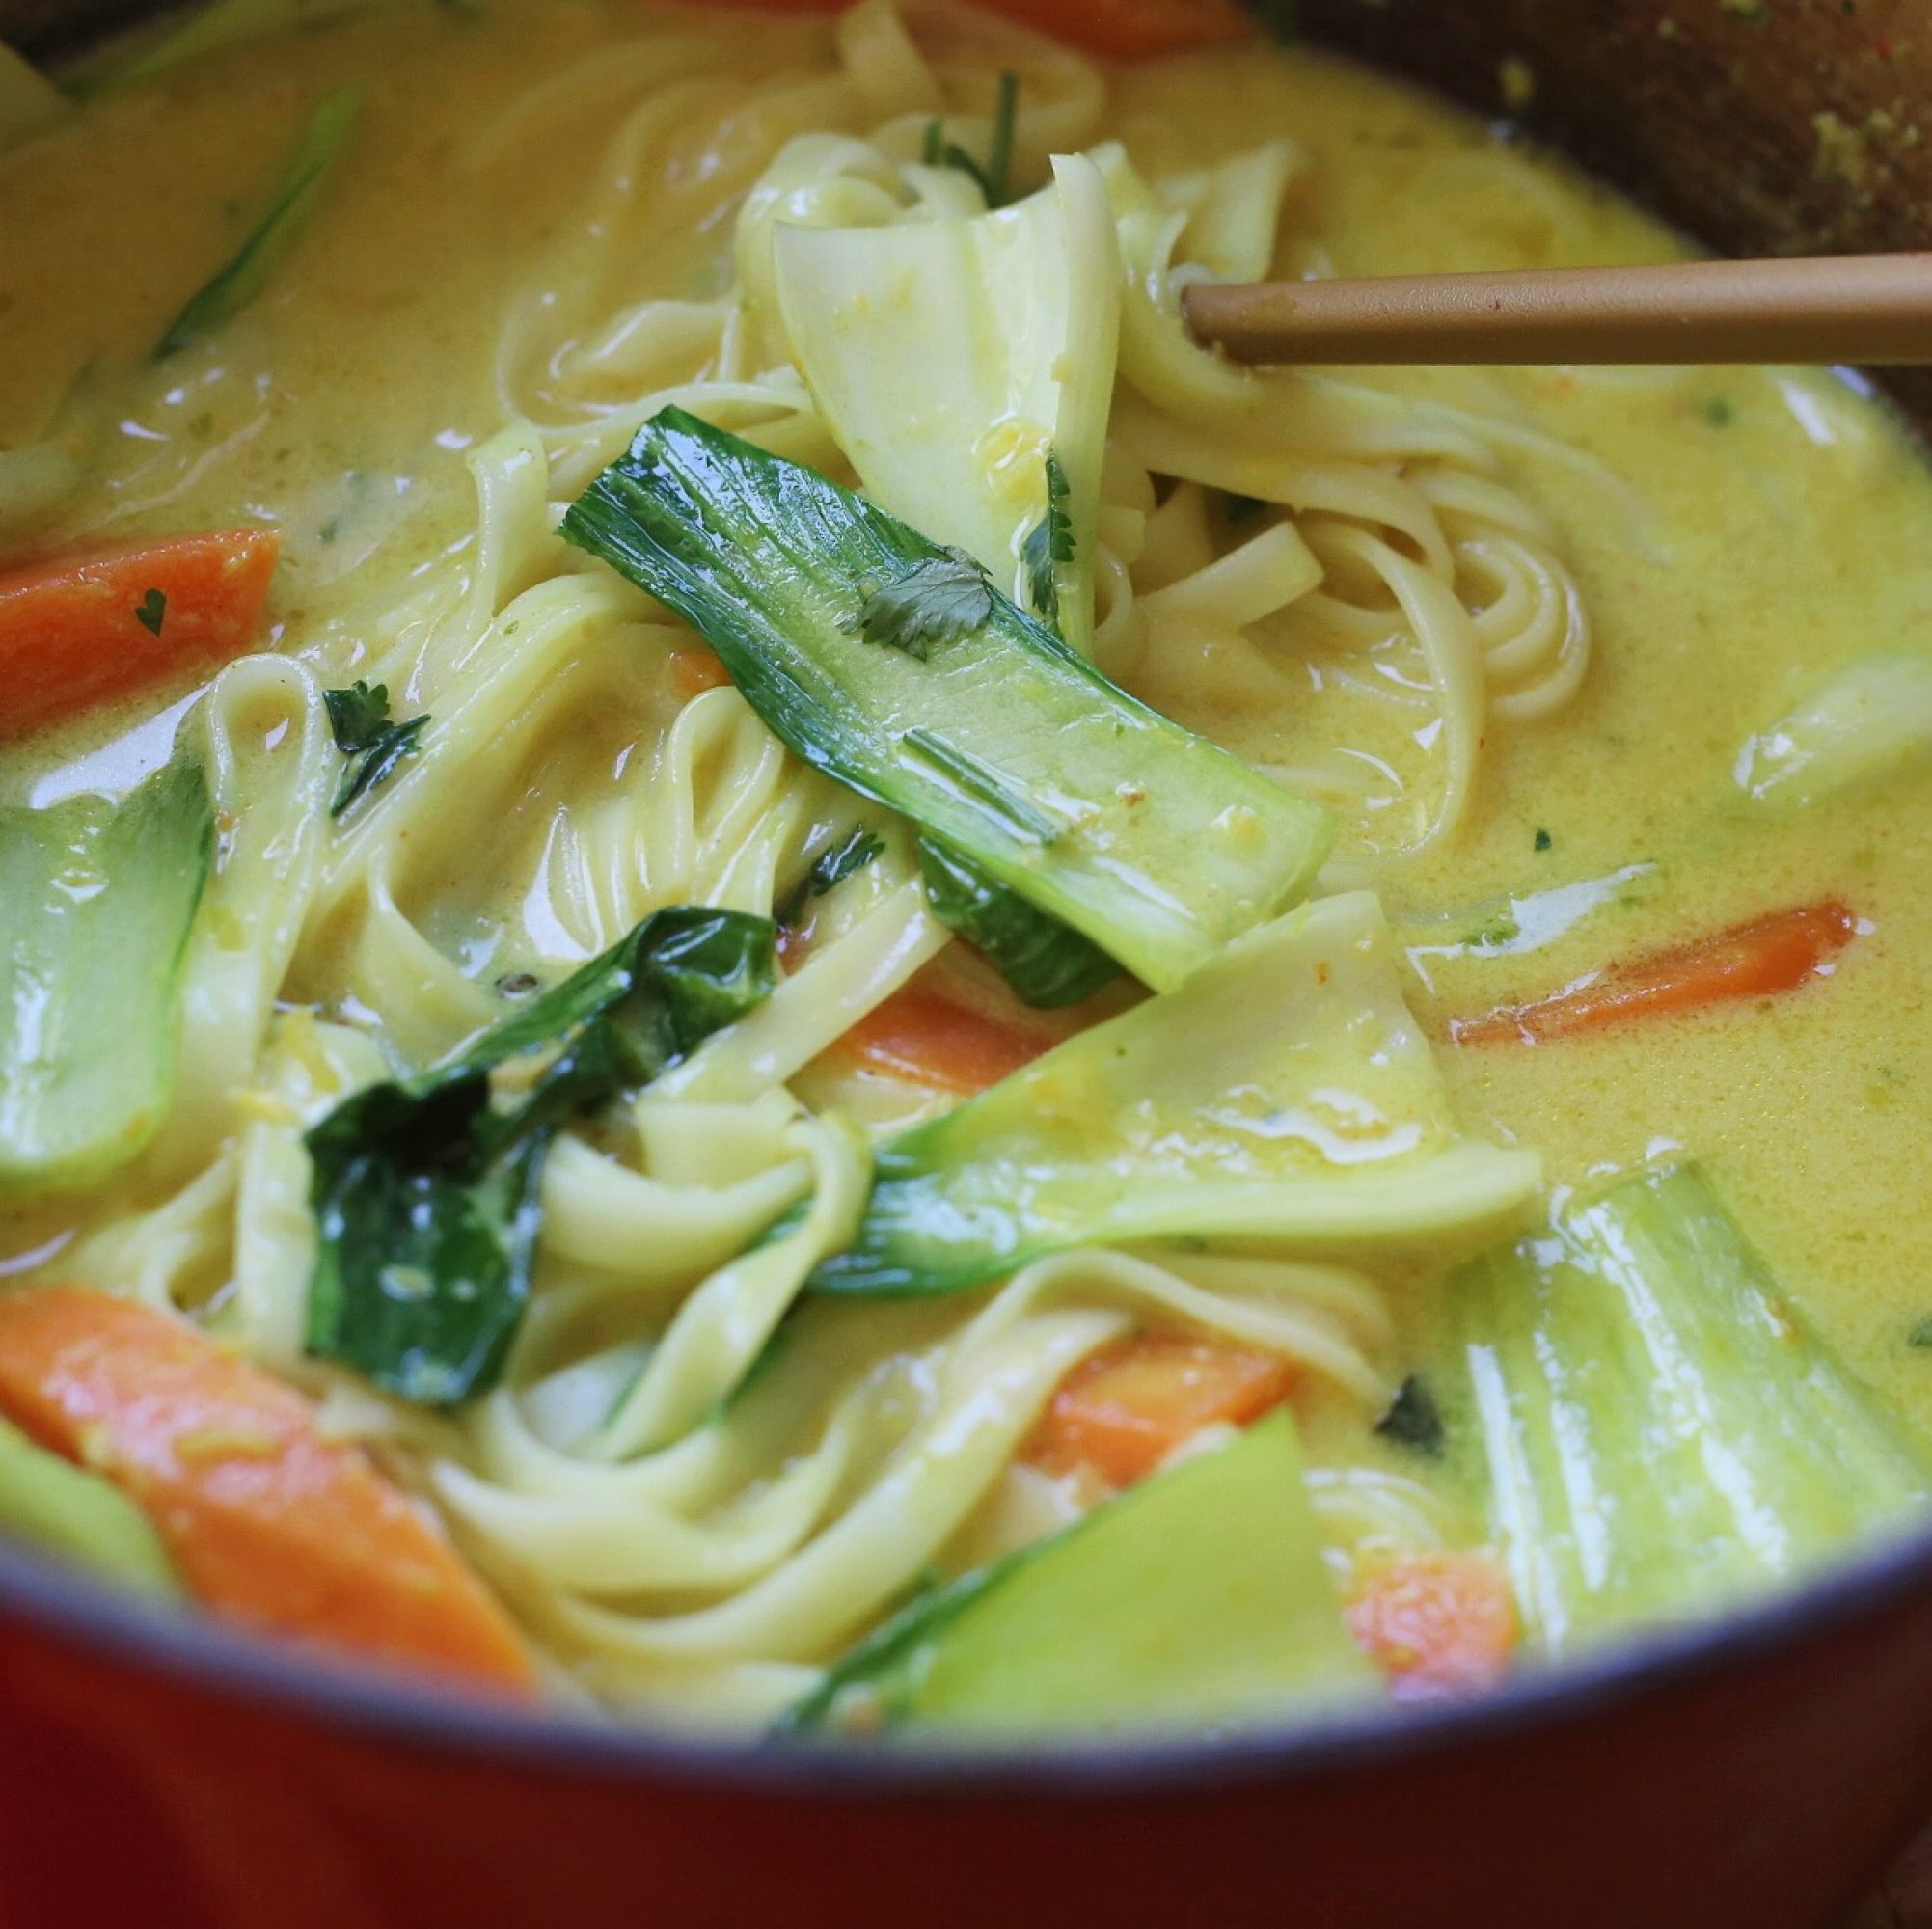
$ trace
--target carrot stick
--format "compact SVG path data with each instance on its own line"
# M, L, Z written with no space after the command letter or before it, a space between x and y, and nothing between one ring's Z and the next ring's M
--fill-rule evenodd
M45 560L0 574L0 739L18 735L198 665L230 659L247 648L259 635L281 541L273 531L255 529L194 534Z
M1064 1034L1006 1023L950 1001L917 981L886 999L840 1040L837 1051L864 1069L905 1081L966 1096L978 1094L1032 1062L1058 1044Z
M79 1289L53 1288L0 1294L0 1411L41 1445L110 1478L150 1516L188 1592L213 1612L248 1625L521 1697L532 1689L531 1664L509 1621L447 1542L358 1448L325 1440L315 1428L311 1404L292 1389L220 1348L184 1321L143 1306Z
M1508 1578L1494 1560L1481 1552L1443 1550L1396 1559L1374 1569L1346 1614L1355 1644L1386 1673L1393 1696L1407 1700L1437 1698L1492 1687L1506 1672L1519 1637L1519 1622Z
M1293 1365L1276 1356L1216 1340L1150 1333L1128 1339L1090 1357L1067 1377L1034 1433L1022 1457L1052 1475L1091 1468L1116 1489L1131 1485L1205 1426L1217 1423L1246 1426L1286 1400L1297 1377Z
M1255 19L1235 0L981 0L988 10L1096 54L1131 58L1238 42L1254 37ZM823 14L842 10L850 0L708 0L711 5L786 14Z
M1778 913L1596 973L1546 998L1451 1022L1451 1037L1459 1046L1511 1040L1534 1044L1624 1024L1632 1020L1792 991L1828 968L1829 962L1858 932L1858 919L1841 903L1832 901Z

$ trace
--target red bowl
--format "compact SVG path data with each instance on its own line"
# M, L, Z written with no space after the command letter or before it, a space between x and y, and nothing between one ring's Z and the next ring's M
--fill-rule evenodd
M196 1623L159 1617L0 1548L0 1925L368 1929L448 1923L486 1929L730 1929L768 1921L855 1929L1307 1925L1307 1929L1810 1929L1932 1803L1932 1535L1847 1566L1788 1598L1515 1683L1479 1703L1227 1740L1009 1752L770 1747L664 1738L478 1706ZM1538 125L1690 230L1730 248L1923 246L1932 192L1932 143L1879 145L1857 183L1819 170L1813 115L1832 111L1847 123L1932 95L1932 43L1918 0L1742 13L1660 0L1302 0L1310 27L1495 108L1505 55L1535 68ZM7 11L72 19L82 0L0 0Z
M485 1708L121 1602L23 1557L0 1552L0 1922L196 1929L420 1929L425 1922L506 1929L724 1929L777 1920L805 1929L1067 1929L1067 1924L1361 1929L1476 1924L1552 1929L1811 1929L1932 1798L1932 1536L1825 1578L1801 1595L1513 1685L1481 1702L1228 1740L1013 1752L757 1746L668 1738Z

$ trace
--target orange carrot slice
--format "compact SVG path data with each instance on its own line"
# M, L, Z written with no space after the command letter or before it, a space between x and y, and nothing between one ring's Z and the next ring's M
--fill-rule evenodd
M1246 1426L1284 1402L1298 1377L1293 1365L1279 1357L1219 1341L1151 1333L1128 1339L1090 1357L1067 1377L1033 1435L1022 1457L1054 1476L1090 1468L1116 1488L1127 1487L1153 1471L1169 1454L1211 1423Z
M1775 914L1597 973L1547 998L1451 1022L1451 1036L1458 1046L1511 1041L1535 1044L1624 1024L1637 1019L1701 1009L1728 1001L1761 997L1793 991L1819 974L1859 931L1858 919L1843 904L1831 901Z
M308 1401L292 1389L219 1347L179 1318L88 1290L51 1288L0 1294L0 1411L41 1445L111 1478L153 1521L185 1589L212 1612L259 1629L303 1638L367 1658L450 1676L502 1694L528 1695L534 1685L531 1659L503 1613L449 1545L361 1450L322 1438Z
M916 981L885 1000L841 1040L837 1050L865 1070L966 1097L979 1094L1044 1054L1061 1040L1054 1033L1011 1025L951 1002Z
M259 634L281 539L270 530L249 529L196 534L44 560L0 575L0 738L15 736L168 677L194 665L224 661L243 652Z
M1478 1551L1443 1550L1396 1559L1374 1569L1346 1614L1356 1644L1384 1671L1398 1699L1429 1699L1474 1692L1494 1685L1506 1672L1521 1632L1507 1574L1493 1559Z

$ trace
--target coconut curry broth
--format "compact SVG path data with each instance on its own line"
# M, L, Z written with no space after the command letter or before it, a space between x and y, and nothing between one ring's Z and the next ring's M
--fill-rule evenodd
M1516 422L1600 462L1601 472L1525 447L1512 477L1552 516L1592 610L1597 651L1582 696L1555 720L1490 731L1472 820L1439 854L1371 872L1415 962L1414 1002L1431 1024L1559 988L1594 966L1785 907L1842 897L1867 925L1828 979L1792 995L1559 1043L1444 1049L1472 1128L1543 1149L1560 1184L1678 1145L1706 1159L1776 1269L1864 1375L1932 1422L1932 1357L1907 1342L1932 1305L1932 1217L1923 1201L1922 1150L1932 1139L1932 1025L1921 961L1932 941L1932 791L1909 775L1774 820L1753 816L1731 774L1740 747L1834 664L1920 638L1932 615L1932 477L1880 410L1827 377L1776 370L1389 377ZM286 532L274 614L284 648L339 648L359 603L404 588L412 569L468 536L473 509L463 452L503 421L495 365L506 304L569 277L567 217L611 126L558 125L548 169L491 160L492 130L540 73L627 37L634 8L561 5L380 13L184 67L160 88L97 103L80 124L0 165L0 449L39 434L65 394L83 486L30 526L4 530L4 553L257 519ZM1152 170L1196 164L1288 130L1308 152L1283 239L1282 268L1353 273L1621 261L1670 254L1673 238L1573 173L1386 80L1303 51L1155 62L1119 74L1109 122ZM154 367L142 356L183 297L232 246L297 118L327 84L367 79L366 134L271 295L208 342ZM1240 697L1165 694L1184 720L1262 761L1340 741L1413 768L1414 723L1337 690L1283 648ZM644 249L608 302L711 292L722 279L730 223L709 218L676 245ZM61 772L155 711L154 695L110 720L6 752L5 791L54 794ZM822 28L765 20L738 42L760 70L800 70L799 124L816 124L807 74L824 60ZM711 216L721 195L680 171L675 142L662 195ZM488 881L446 881L478 929L490 922ZM741 128L748 176L793 127ZM30 1212L0 1236L16 1252L50 1230ZM919 1327L929 1312L842 1313ZM1426 1328L1428 1291L1406 1299Z

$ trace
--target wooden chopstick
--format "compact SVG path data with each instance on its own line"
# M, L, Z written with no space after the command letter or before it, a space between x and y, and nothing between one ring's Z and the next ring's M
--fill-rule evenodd
M1908 254L1243 285L1194 285L1184 293L1185 313L1198 338L1245 363L1463 365L1841 363L1892 366L1932 364L1932 252Z

